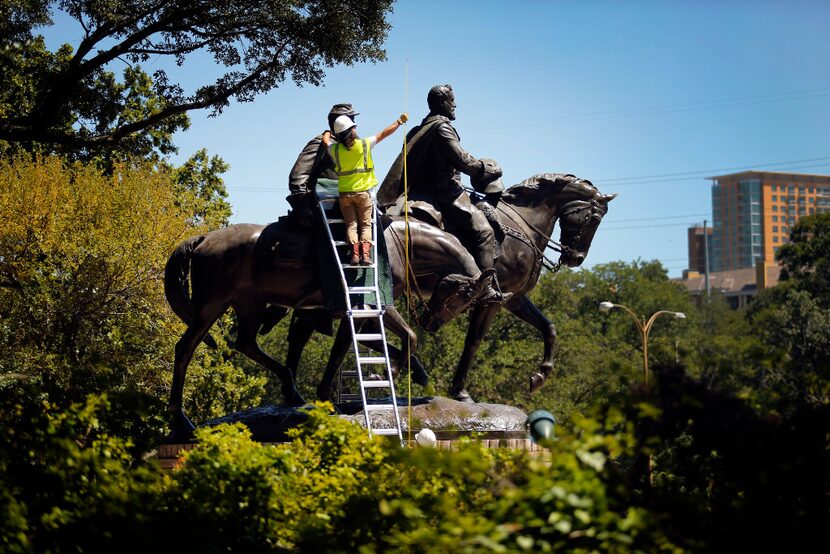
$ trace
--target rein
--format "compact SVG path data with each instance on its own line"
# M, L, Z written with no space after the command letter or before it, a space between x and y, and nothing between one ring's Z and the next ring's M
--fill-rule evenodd
M511 215L502 208L507 207L519 220L546 241L546 246L562 254L570 252L570 248L554 240L548 235L526 220L522 215L506 202L499 202L496 208L507 216L513 219ZM546 256L543 250L540 250L532 239L528 243L533 249L538 258L542 260L543 264L549 271L556 272L561 268L562 262L554 262Z
M427 303L419 286L411 264L405 263L407 272L413 284L418 298L422 304L426 305ZM422 327L422 323L418 314L413 307L411 290L408 287L404 290L407 297L407 308L411 316L415 321L417 325ZM399 253L401 252L405 252L404 247L405 248L397 234L393 232L392 235L393 239L397 244Z

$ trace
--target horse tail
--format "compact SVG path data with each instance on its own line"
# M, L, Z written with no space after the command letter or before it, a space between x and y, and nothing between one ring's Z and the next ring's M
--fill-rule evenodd
M190 261L194 250L201 244L205 237L203 235L189 238L179 244L170 256L165 266L164 279L164 292L168 303L173 311L184 323L189 325L193 319L194 309L189 292ZM215 349L216 343L207 333L203 340L209 346Z

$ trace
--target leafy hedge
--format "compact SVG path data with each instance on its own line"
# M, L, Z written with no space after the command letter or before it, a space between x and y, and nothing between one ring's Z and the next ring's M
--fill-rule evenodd
M244 426L225 426L198 431L199 445L170 476L162 473L152 463L130 457L130 444L103 432L100 423L109 410L106 397L94 396L62 413L34 394L21 395L18 387L3 390L3 409L10 417L0 436L0 481L2 550L13 552L98 552L135 551L250 552L309 551L319 552L540 551L614 551L657 550L672 547L644 508L632 504L616 485L612 459L631 453L631 434L602 431L587 419L584 428L561 436L554 444L551 460L532 459L526 452L486 449L471 440L455 452L401 449L386 440L370 440L362 430L328 413L322 406L310 411L309 423L294 431L292 443L274 447L253 442Z

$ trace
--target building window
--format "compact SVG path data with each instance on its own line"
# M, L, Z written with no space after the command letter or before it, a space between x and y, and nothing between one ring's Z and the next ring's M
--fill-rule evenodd
M777 205L773 205L772 207L772 211L775 212L779 211L778 210L778 206Z
M773 243L777 243L779 242L779 238L776 234L776 236L773 236L772 239Z
M804 194L805 190L805 188L804 186L800 186L799 185L798 190L800 194Z
M809 187L808 191L811 195L812 194L814 193L814 189L813 187Z
M779 232L778 231L778 226L772 226L772 231L775 233Z
M815 213L815 209L812 207L811 206L808 210L809 215L810 214L814 214Z

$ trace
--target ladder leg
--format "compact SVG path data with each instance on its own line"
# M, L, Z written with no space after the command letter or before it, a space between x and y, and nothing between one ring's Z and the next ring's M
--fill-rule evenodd
M331 396L331 386L336 370L348 349L348 339L351 338L352 348L355 356L357 381L364 412L365 424L370 435L395 435L402 441L401 425L389 355L389 351L383 319L384 311L380 292L378 270L378 228L376 204L373 200L371 213L372 229L372 240L370 249L372 261L371 265L357 266L342 263L338 268L345 296L346 316L341 322L329 362L318 390L318 397L327 398ZM350 287L345 271L351 271L357 269L371 272L371 285L355 286ZM381 411L391 411L394 418L394 427L376 427L370 414ZM371 389L388 389L392 400L387 404L369 403L367 392ZM360 349L360 341L377 343L383 357L364 355ZM367 380L364 370L375 365L384 365L386 378ZM335 240L322 200L320 201L331 247L336 255L338 246L344 242ZM374 306L360 306L356 309L351 297L357 295L363 296L372 295ZM362 331L367 319L377 322L377 329L367 333ZM340 386L338 390L342 390L343 371L340 372ZM334 201L330 200L328 205L333 205Z

